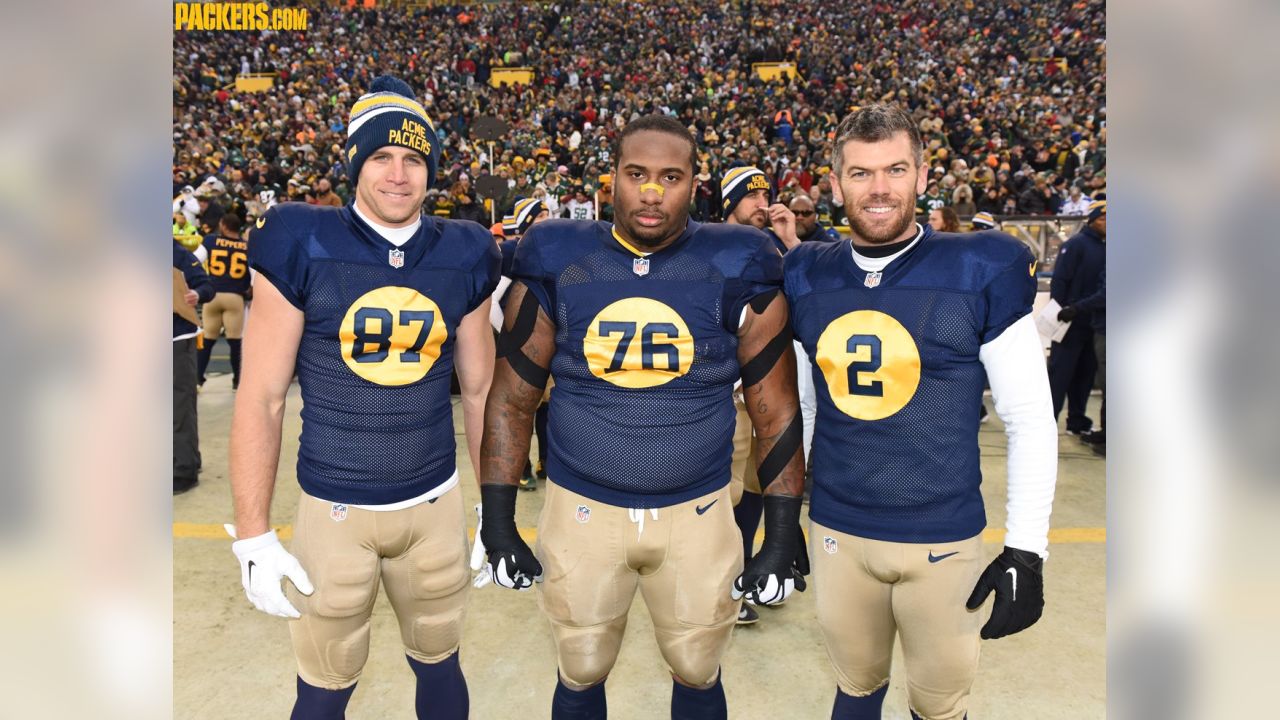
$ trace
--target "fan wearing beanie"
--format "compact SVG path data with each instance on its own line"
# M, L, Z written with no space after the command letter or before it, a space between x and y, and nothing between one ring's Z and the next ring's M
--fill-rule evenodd
M342 718L369 653L369 625L379 586L384 587L400 626L406 659L417 680L416 717L465 720L470 700L458 653L470 571L450 395L451 375L457 370L470 460L478 468L484 404L496 355L488 312L500 269L499 250L483 225L422 215L426 191L434 181L441 143L422 104L402 80L379 76L351 108L346 155L355 201L342 208L286 201L258 218L249 251L255 307L244 334L242 375L233 422L229 457L236 524L228 527L250 604L268 614L288 619L298 671L293 719L321 720ZM292 543L287 551L268 523L279 457L282 416L295 367L305 409L295 474L301 487Z

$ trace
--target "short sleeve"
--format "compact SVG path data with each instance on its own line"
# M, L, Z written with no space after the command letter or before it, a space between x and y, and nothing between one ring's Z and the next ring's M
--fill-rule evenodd
M985 344L1001 335L1010 325L1031 312L1036 293L1037 283L1034 273L1035 262L1030 250L1023 246L1015 259L996 275L983 291L986 313L981 333L981 342Z
M276 208L272 208L256 223L248 250L250 266L264 275L291 304L300 309L305 309L305 291L310 257L297 241Z
M548 317L555 318L554 300L555 296L555 278L545 269L538 241L540 228L535 224L517 245L512 268L512 278L524 283L537 300Z
M746 262L738 278L725 284L724 306L727 310L724 320L726 328L735 332L744 307L757 296L782 289L783 259L767 238L763 237Z
M487 299L491 297L500 279L502 260L500 251L491 238L485 234L480 236L486 248L480 252L480 256L470 271L469 281L471 290L467 308L468 313L480 306Z

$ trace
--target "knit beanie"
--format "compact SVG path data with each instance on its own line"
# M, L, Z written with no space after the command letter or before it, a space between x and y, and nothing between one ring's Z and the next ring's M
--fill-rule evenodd
M403 80L390 76L380 76L371 83L368 93L360 97L351 108L346 149L348 178L353 186L357 185L363 162L377 149L390 144L418 151L426 160L428 171L427 188L434 185L440 148L435 129L422 104L413 98L413 91Z
M747 166L730 169L724 176L721 182L721 189L723 217L728 218L732 213L735 206L752 190L763 189L769 193L770 202L773 202L773 193L767 178L759 168Z

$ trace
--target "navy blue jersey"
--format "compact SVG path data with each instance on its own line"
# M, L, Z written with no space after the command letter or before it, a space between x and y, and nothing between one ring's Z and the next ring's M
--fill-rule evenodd
M896 542L947 542L973 537L985 527L977 437L984 376L978 350L1031 310L1035 294L1034 259L1026 245L996 231L962 234L936 233L926 226L919 241L877 274L860 269L852 257L851 241L802 244L786 255L784 281L795 331L810 359L818 406L812 452L814 486L810 508L814 521L851 535Z
M549 400L547 473L558 485L611 505L638 508L666 507L712 492L729 482L735 416L731 388L739 376L737 327L742 309L751 298L781 286L781 260L766 234L752 227L690 223L675 243L646 257L617 240L608 222L550 220L533 226L518 246L514 270L556 326L556 352L550 368L555 381Z
M455 445L450 396L454 343L459 322L491 295L499 277L499 255L491 236L481 225L424 216L418 233L398 249L346 208L287 203L272 208L257 224L250 249L251 264L306 316L296 369L303 397L301 441L297 468L298 481L308 494L325 500L356 504L389 504L416 497L447 481L455 471Z
M188 289L196 291L200 302L207 302L213 299L215 293L207 275L195 255L179 245L175 242L173 246L173 268L182 273ZM173 337L179 337L185 335L194 335L199 328L194 324L174 312L173 317Z
M516 238L511 240L506 240L498 244L501 256L501 268L500 272L502 276L511 277L515 258L515 252L519 242Z
M205 237L202 243L208 254L206 262L207 270L216 293L226 293L247 294L251 281L248 262L248 241L223 236L216 233Z

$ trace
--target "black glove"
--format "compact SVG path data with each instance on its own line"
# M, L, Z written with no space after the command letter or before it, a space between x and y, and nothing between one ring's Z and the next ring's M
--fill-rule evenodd
M996 594L993 611L989 620L981 629L981 638L986 639L996 639L1022 631L1036 623L1041 616L1044 607L1043 584L1043 560L1033 552L1006 547L1000 555L991 562L981 575L967 602L967 609L977 610L993 590Z
M798 577L797 587L800 591L804 591L806 587L804 579L811 571L806 539L802 527L797 523L795 530L797 537L798 550L793 565L793 571L796 577Z
M809 572L809 561L799 522L802 506L802 498L766 494L763 499L765 534L761 549L747 564L742 574L734 582L731 597L736 600L744 595L755 604L774 605L784 602L794 590L804 591L807 586L803 576Z
M481 538L486 550L492 579L495 584L517 590L527 590L533 583L542 581L543 569L531 550L518 533L514 518L517 489L515 485L495 484L482 484L480 488L482 501L482 515Z
M1058 321L1063 322L1070 322L1078 315L1078 310L1073 306L1067 306L1062 308L1061 308L1057 316Z

